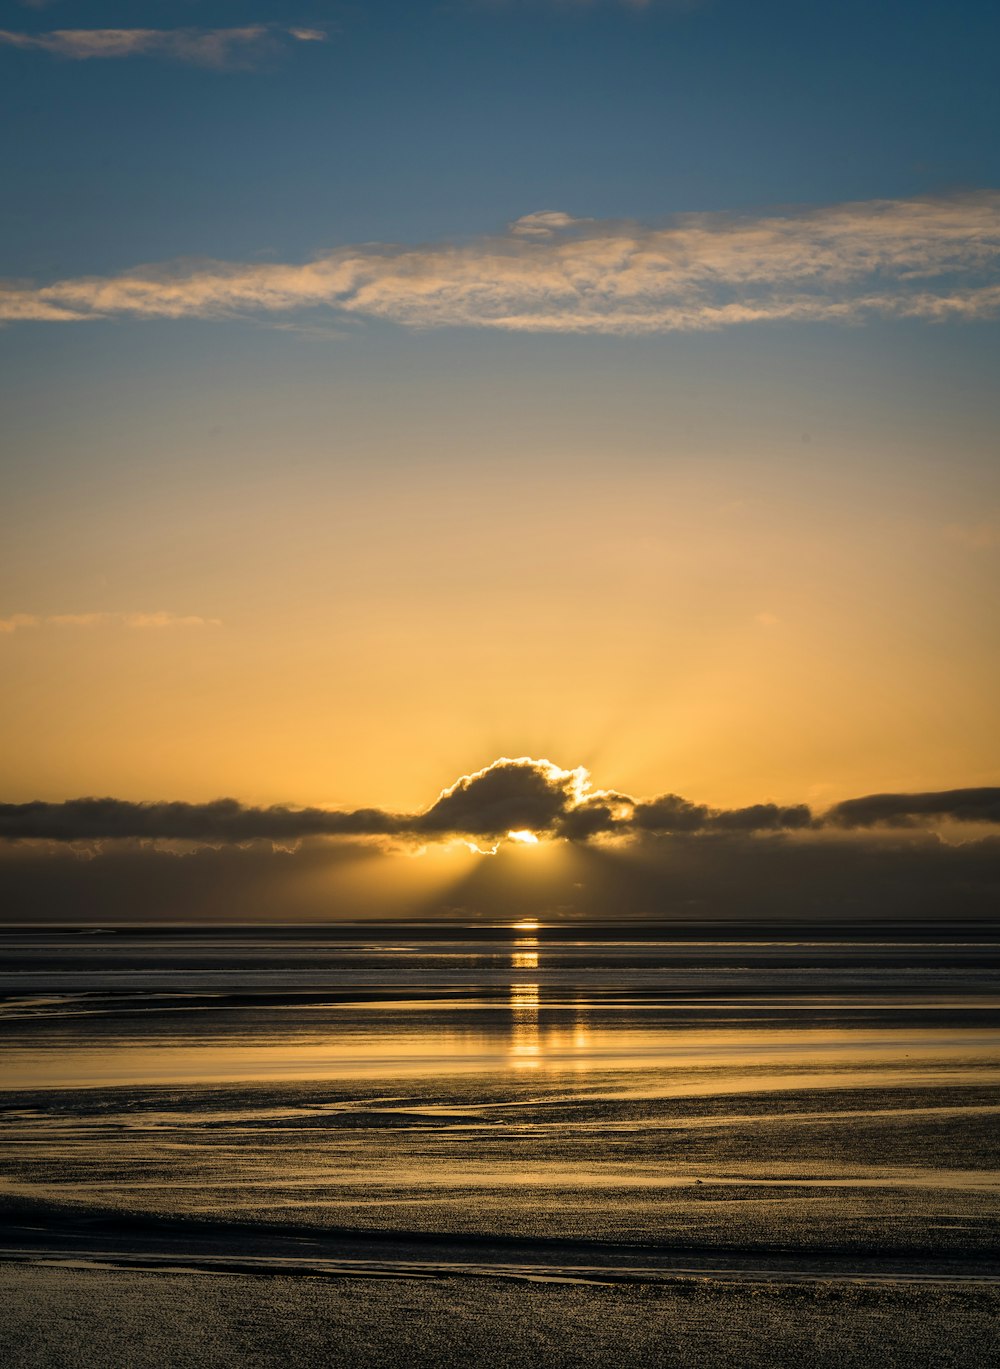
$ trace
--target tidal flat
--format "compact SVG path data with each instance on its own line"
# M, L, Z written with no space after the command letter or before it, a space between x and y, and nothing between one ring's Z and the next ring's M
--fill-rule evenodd
M985 925L860 928L660 924L585 928L524 923L506 927L379 926L327 928L7 929L0 937L0 1264L4 1358L10 1365L463 1364L485 1355L494 1364L984 1364L990 1356L1000 1288L1000 939Z
M8 1363L23 1369L188 1369L193 1365L224 1369L305 1369L487 1364L503 1369L532 1365L564 1367L643 1365L738 1369L742 1366L841 1366L852 1369L988 1365L995 1357L1000 1298L994 1288L802 1285L704 1282L622 1288L513 1284L482 1278L465 1281L294 1280L283 1276L206 1278L180 1273L147 1274L6 1266L0 1272Z

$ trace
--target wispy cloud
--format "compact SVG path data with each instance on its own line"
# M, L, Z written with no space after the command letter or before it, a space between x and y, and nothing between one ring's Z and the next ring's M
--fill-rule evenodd
M317 307L417 328L456 326L527 332L634 334L716 329L749 322L806 321L862 322L875 317L960 321L993 318L1000 314L1000 193L984 192L955 198L873 201L755 216L691 213L659 226L576 219L553 209L529 214L493 237L415 247L375 244L338 248L300 264L186 261L136 268L117 275L69 279L38 287L14 286L0 290L0 318L8 320L73 321L107 318L220 318L253 315L294 315Z
M212 68L248 67L285 41L320 42L328 36L320 29L258 24L248 26L216 29L192 27L169 29L130 28L100 29L61 29L38 33L0 30L0 45L41 52L72 60L115 59L139 56L159 57Z
M50 627L61 628L87 628L113 625L132 630L175 628L200 628L221 625L221 620L194 615L183 615L162 611L149 612L95 612L68 614L42 615L15 613L0 619L0 634L10 634L22 630Z

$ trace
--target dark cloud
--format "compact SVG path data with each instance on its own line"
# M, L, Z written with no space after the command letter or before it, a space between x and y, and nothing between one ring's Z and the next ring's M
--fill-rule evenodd
M651 801L635 804L633 824L639 831L684 833L699 831L705 826L709 818L709 810L706 806L692 803L676 795L668 794Z
M796 805L785 807L767 803L737 809L716 811L710 815L709 827L713 830L752 832L799 830L809 827L813 822L811 811L806 805Z
M1000 788L983 787L934 792L902 794L877 794L841 802L828 812L825 820L832 825L849 828L870 827L880 825L904 827L931 820L952 820L960 822L1000 823Z
M673 794L635 805L631 826L639 832L686 833L721 831L743 832L747 833L801 829L811 826L814 820L810 809L804 805L784 807L769 803L728 810L718 810L690 802Z
M127 839L167 840L209 843L239 843L259 839L291 841L313 836L393 835L405 820L377 809L346 812L309 808L297 810L279 806L264 808L246 807L230 797L202 804L178 802L136 803L108 798L84 798L57 803L0 804L0 839L41 839L64 842Z
M604 791L596 795L589 796L561 814L555 830L558 835L572 841L583 841L601 834L625 831L629 827L634 806L633 802L628 796L609 791Z
M443 793L432 807L416 821L419 830L428 833L450 833L497 837L511 830L550 831L576 801L576 792L584 779L583 771L565 771L546 761L503 758L483 770L462 778Z
M125 840L178 841L205 844L238 844L262 840L288 844L316 837L394 837L420 839L456 836L501 840L511 831L527 829L580 843L605 834L640 838L645 835L692 836L781 834L823 827L917 826L935 820L1000 823L1000 789L969 789L924 794L871 796L840 803L824 816L815 817L806 805L782 806L767 802L736 809L714 809L670 793L646 802L614 791L593 789L585 769L565 770L546 760L501 758L490 766L459 779L422 813L400 814L378 809L339 811L314 808L250 807L228 798L202 804L175 802L136 803L110 798L82 798L59 803L0 804L0 840L43 840L66 843Z

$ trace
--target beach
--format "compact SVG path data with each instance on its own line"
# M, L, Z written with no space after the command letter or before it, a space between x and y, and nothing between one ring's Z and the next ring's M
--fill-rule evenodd
M438 1364L835 1364L982 1365L988 1356L1000 1288L1000 1101L1000 943L984 926L811 930L656 925L619 928L385 926L325 929L7 929L0 977L3 1339L8 1363L20 1365Z

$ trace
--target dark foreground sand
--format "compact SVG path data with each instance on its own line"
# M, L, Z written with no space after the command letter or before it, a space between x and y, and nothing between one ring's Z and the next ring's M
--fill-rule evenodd
M983 1285L755 1284L694 1280L659 1286L596 1287L475 1280L339 1280L42 1268L11 1265L0 1268L0 1360L10 1369L242 1369L326 1367L459 1366L690 1366L694 1369L745 1369L749 1366L928 1368L936 1365L980 1369L998 1361L1000 1320L1000 1288Z

